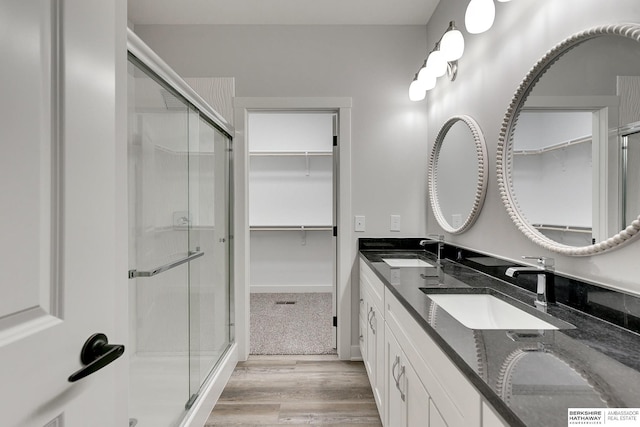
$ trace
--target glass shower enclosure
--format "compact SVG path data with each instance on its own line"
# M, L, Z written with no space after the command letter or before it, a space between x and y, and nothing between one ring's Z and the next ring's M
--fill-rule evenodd
M230 281L230 153L231 137L206 113L199 109L141 61L130 53L128 66L129 252L129 286L130 426L180 426L187 412L197 399L205 382L233 341Z

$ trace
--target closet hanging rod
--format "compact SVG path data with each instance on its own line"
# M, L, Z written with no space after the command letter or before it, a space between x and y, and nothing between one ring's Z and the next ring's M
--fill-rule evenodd
M166 264L149 271L145 271L129 270L128 275L129 279L140 277L152 277L159 274L190 261L203 256L205 252L197 251L193 251L195 252L190 252L188 256L179 260Z
M551 151L569 147L574 145L583 143L592 142L592 135L588 135L583 137L543 147L539 149L532 149L514 150L513 153L515 155L533 155L542 154Z
M591 234L592 232L592 227L586 227L563 225L541 224L533 224L533 227L540 230L559 231L571 232Z

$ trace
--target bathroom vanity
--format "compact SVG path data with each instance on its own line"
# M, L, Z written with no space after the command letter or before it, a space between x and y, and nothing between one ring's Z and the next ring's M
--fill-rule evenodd
M558 304L550 305L546 313L536 309L530 281L509 279L504 272L515 263L447 245L441 262L418 245L419 239L360 239L360 345L383 424L390 427L419 425L459 427L518 426L567 426L568 408L640 408L640 335L632 330L637 327L638 298L580 283L571 282L571 289L581 295L571 295L566 285L570 279L557 276ZM612 319L619 306L623 306L623 327L598 318L594 314ZM592 304L591 315L570 306L577 298ZM500 319L502 309L518 311ZM493 298L509 307L495 308ZM469 303L460 313L454 309Z

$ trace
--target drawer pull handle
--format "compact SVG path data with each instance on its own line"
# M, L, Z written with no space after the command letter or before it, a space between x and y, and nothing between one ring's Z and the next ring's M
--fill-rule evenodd
M403 402L405 401L406 397L405 393L402 390L400 386L400 380L403 375L405 375L405 366L402 366L399 373L398 378L396 385L400 393L401 398Z

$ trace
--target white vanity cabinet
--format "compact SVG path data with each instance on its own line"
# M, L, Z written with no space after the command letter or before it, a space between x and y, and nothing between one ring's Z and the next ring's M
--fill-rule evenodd
M360 275L361 308L365 310L361 314L361 332L362 336L361 349L365 365L371 384L377 406L382 420L384 414L384 375L385 367L384 348L385 344L384 337L385 328L384 319L384 284L376 277L374 272L365 264L361 264Z
M482 398L480 394L443 351L363 260L360 264L360 282L361 302L360 306L361 350L383 424L387 427L421 426L436 427L504 427L508 426Z
M385 320L390 330L393 334L429 395L429 426L445 425L449 427L481 427L481 406L482 400L479 393L426 332L422 328L390 291L386 289L385 300L386 307Z

